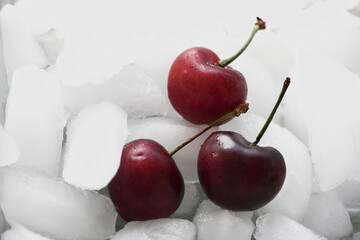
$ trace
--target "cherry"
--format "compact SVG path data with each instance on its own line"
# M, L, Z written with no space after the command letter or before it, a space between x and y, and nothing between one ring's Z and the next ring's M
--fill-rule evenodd
M205 141L200 150L198 160L198 172L200 183L209 199L220 207L236 211L251 211L260 208L272 200L279 192L283 184L285 177L286 169L284 160L280 152L271 147L266 147L252 146L240 133L219 131L211 134Z
M177 209L183 199L184 191L184 182L182 176L173 159L165 149L158 143L152 140L146 139L139 139L128 143L124 146L121 158L121 163L117 173L108 185L109 193L117 211L122 218L127 221L134 221L168 217Z
M239 71L227 66L234 60L245 50L258 30L265 28L265 22L258 18L258 20L249 39L241 50L236 54L228 59L222 60L211 50L203 47L196 47L186 50L177 57L171 66L168 77L168 96L171 103L175 110L187 120L195 124L210 124L220 117L234 109L237 106L245 101L247 97L247 84L243 75Z
M198 157L198 172L200 183L205 193L211 201L223 208L238 211L251 211L260 208L275 198L281 189L285 179L286 173L286 168L284 159L280 152L272 147L261 147L257 145L270 123L283 97L290 82L290 78L287 78L284 83L283 89L275 106L267 121L254 142L251 143L238 133L223 131L218 131L211 134L205 141L201 147Z

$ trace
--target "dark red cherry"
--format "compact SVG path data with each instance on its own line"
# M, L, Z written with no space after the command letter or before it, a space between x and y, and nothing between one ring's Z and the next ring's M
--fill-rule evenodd
M158 218L166 218L176 211L182 200L184 193L184 182L182 176L173 159L165 149L155 141L146 139L140 139L130 142L124 146L121 158L121 163L117 173L108 186L111 199L115 206L117 211L122 218L127 221L146 220Z
M209 199L222 208L238 211L251 211L262 207L271 201L278 193L281 189L285 179L286 173L286 168L283 156L274 147L267 147L253 146L241 135L234 132L218 131L210 135L206 140L201 147L198 158L198 172L200 183Z

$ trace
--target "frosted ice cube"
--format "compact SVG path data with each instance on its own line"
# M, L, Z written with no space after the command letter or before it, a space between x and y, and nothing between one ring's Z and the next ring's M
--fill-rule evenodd
M17 161L19 157L19 150L17 145L13 138L7 133L1 125L0 126L0 166L4 166L9 165Z
M63 47L64 43L64 38L60 32L56 29L52 28L47 31L37 36L37 39L47 58L50 64L54 64L56 62L57 58Z
M145 221L133 222L128 223L125 227L114 235L110 240L195 240L196 233L196 229L193 223L187 220L181 219L172 219L168 218L166 219L158 219Z
M263 214L273 212L279 213L295 220L300 221L305 214L308 206L312 190L313 176L311 159L308 148L288 130L279 126L275 123L271 123L269 127L258 145L259 146L270 146L275 148L283 155L286 165L287 170L284 184L278 195L268 204L259 210L260 214ZM246 113L224 125L220 127L221 130L234 131L243 135L247 140L251 142L255 140L257 135L261 129L265 122L265 119L259 116L248 113Z
M176 211L171 216L171 217L178 218L182 218L190 220L192 220L194 216L195 212L196 209L201 201L204 197L201 187L198 181L185 181L185 190L183 199L180 205Z
M40 170L53 175L58 175L58 171L63 138L63 129L66 123L67 117L64 108L60 84L54 76L35 66L28 66L17 69L14 73L13 83L9 93L5 126L5 130L13 137L18 145L20 152L19 159L16 164L27 166Z
M129 131L130 133L127 142L141 138L145 138L154 140L164 146L169 153L182 143L202 130L205 126L197 126L190 123L185 120L166 117L151 117L153 118L138 119L129 121ZM197 181L197 156L201 145L213 130L210 130L192 142L176 153L173 157L185 180L193 181Z
M124 67L121 71L102 84L97 84L87 83L80 86L63 86L64 99L66 108L73 114L77 113L84 107L90 104L99 103L105 101L110 101L122 107L127 113L130 118L136 118L159 115L164 115L167 111L166 98L159 88L159 86L146 74L140 69L132 65L129 65Z
M86 83L101 84L108 80L111 77L115 75L126 65L133 63L135 60L136 52L135 41L131 45L122 43L125 42L129 43L129 40L124 40L115 36L109 36L105 35L100 37L94 38L87 41L76 44L69 44L65 43L63 50L58 57L56 64L57 74L61 79L63 84L69 86L79 86Z
M115 231L115 226L116 212L110 199L95 192L81 190L56 178L52 178L43 173L24 168L11 166L0 168L0 202L5 216L10 225L17 223L37 233L57 239L79 239L83 240L87 239L95 240L109 238Z
M272 213L259 217L256 223L256 230L254 236L256 240L305 240L303 239L310 240L326 240L326 238L320 236L304 226L297 222L281 215Z
M200 205L198 209L194 218L194 223L196 224L198 232L197 231L198 240L214 240L223 239L234 240L239 239L250 240L255 227L251 220L252 212L236 212L219 208L219 207L212 203L208 200L204 200Z
M128 134L127 125L127 114L120 108L113 103L106 102L94 105L90 105L83 109L75 118L71 120L67 128L67 140L64 158L64 165L62 175L65 181L81 188L93 190L98 190L106 186L116 173L120 165L120 161L122 149Z
M0 20L1 34L4 54L4 58L8 82L10 86L11 84L13 73L18 67L31 64L35 64L41 68L43 68L48 65L47 59L36 38L32 33L26 19L22 17L21 13L18 12L16 8L8 4L1 11L0 16Z
M360 140L360 131L359 127L360 115L360 101L357 94L360 90L360 81L357 76L342 65L331 59L315 53L304 50L298 53L297 60L294 70L292 85L288 90L287 97L284 102L284 120L285 126L295 133L301 133L303 140L309 147L314 165L314 171L322 191L327 191L335 188L341 184L354 173L356 167L359 163L360 151L358 147ZM334 141L334 139L348 139L348 141ZM339 109L341 113L336 113Z
M1 235L1 239L4 240L20 240L18 239L25 240L51 240L51 239L41 235L33 232L18 224L12 224L14 225L10 229L6 231Z
M303 224L317 233L330 239L341 239L347 237L351 234L353 230L349 215L344 205L341 201L334 190L329 192L319 192L312 195L308 211L303 220Z
M289 21L288 27L283 29L284 36L290 41L291 45L300 47L307 50L321 53L334 59L343 64L354 72L360 75L360 66L356 63L360 61L360 49L356 48L360 39L360 19L348 12L335 6L328 2L321 1L314 5L314 6L303 11L294 19ZM349 3L353 1L345 1L333 0L343 3ZM336 46L336 50L334 50L334 46Z

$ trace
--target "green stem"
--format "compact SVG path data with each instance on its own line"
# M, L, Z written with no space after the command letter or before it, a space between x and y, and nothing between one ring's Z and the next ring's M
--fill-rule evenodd
M255 24L251 34L249 38L246 42L244 46L234 55L233 56L223 60L220 60L215 66L224 67L228 65L232 62L244 52L254 37L258 30L265 29L265 22L259 18L257 18L257 22Z
M224 115L218 119L216 120L201 131L183 143L173 150L170 154L170 156L172 156L177 152L188 144L207 131L213 127L230 118L240 116L240 114L245 113L246 113L249 108L249 104L245 102L241 104L232 111Z
M281 91L277 101L273 109L263 127L256 138L256 140L250 145L252 146L256 146L259 142L270 124L281 102L286 92L288 87L290 84L290 79L291 78L287 77L283 84L282 91Z

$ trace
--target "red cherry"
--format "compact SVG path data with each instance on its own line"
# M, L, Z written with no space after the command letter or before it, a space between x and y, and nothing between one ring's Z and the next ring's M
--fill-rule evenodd
M244 76L239 72L229 67L221 67L216 65L220 60L216 54L207 48L199 47L195 47L185 51L176 58L171 67L168 78L168 96L171 103L175 110L187 120L195 124L210 124L220 117L229 112L246 100L247 94L247 85Z
M233 61L244 51L252 40L258 30L265 29L265 22L258 17L250 37L240 51L229 58L220 61L219 57L212 51L203 47L196 47L186 50L177 57L171 66L168 77L168 96L171 103L175 110L187 120L195 124L210 124L225 114L231 111L245 101L247 97L247 84L244 75L228 66Z
M108 185L109 193L118 213L124 220L129 221L147 220L158 218L166 218L176 211L183 198L184 192L184 182L182 176L173 159L165 149L155 141L146 139L141 139L130 142L124 146L121 158L121 164L116 175Z
M253 146L244 137L237 133L218 131L210 135L201 147L198 158L198 172L200 183L209 199L222 208L238 211L251 211L259 208L265 205L273 199L281 189L285 179L286 171L285 162L281 153L274 148L268 147Z

